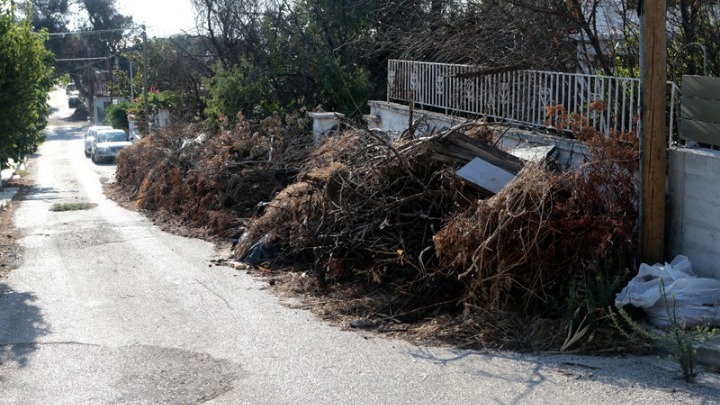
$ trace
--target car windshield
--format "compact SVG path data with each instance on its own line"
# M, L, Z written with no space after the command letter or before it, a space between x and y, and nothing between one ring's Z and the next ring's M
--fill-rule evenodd
M122 131L115 131L111 132L105 132L98 134L98 143L107 142L121 142L126 141L126 134Z

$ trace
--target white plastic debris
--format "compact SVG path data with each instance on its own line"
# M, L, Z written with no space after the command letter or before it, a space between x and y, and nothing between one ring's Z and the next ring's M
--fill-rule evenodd
M687 257L679 255L670 263L650 265L646 264L641 265L638 273L616 297L616 306L632 305L643 309L648 315L650 322L659 326L667 326L671 323L671 317L675 317L678 323L690 327L706 322L711 325L720 325L720 280L711 278L698 278L692 271L691 263ZM664 287L665 293L663 298L661 290L661 282Z

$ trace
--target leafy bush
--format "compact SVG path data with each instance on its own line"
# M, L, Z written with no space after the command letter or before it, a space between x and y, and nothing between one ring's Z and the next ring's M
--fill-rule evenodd
M342 66L336 61L322 68L322 72L318 76L318 90L320 101L327 110L341 112L350 115L355 115L361 112L366 106L372 87L369 74L367 70L360 66Z
M106 110L105 122L110 125L114 128L123 129L129 129L128 114L131 109L132 111L132 104L128 102L123 103L115 104L108 107Z
M248 117L252 117L256 106L268 102L263 91L267 84L263 77L252 78L248 66L236 66L230 69L218 68L214 76L207 81L208 95L205 101L207 105L205 112L207 117L207 124L213 129L218 130L221 126L230 127L226 124L235 124L239 113Z
M148 112L151 117L155 116L160 109L171 109L174 107L175 97L176 97L174 93L169 91L151 91L148 94ZM147 127L148 117L145 117L145 100L142 95L134 100L135 106L129 106L127 112L134 115L139 129L142 132L147 132Z

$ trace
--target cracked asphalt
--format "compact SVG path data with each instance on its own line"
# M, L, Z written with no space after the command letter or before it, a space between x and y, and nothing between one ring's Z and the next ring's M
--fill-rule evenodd
M422 347L361 332L345 331L320 321L307 311L290 308L249 275L210 264L217 251L207 242L165 233L137 212L125 210L102 195L102 182L114 179L114 165L93 165L82 153L82 128L69 125L49 127L48 139L28 165L35 184L15 212L14 224L20 233L24 252L22 265L0 281L0 404L499 404L620 404L720 404L716 374L702 373L699 384L685 384L669 363L650 358L581 357L569 355L520 355L512 353L467 351L444 347ZM52 212L53 203L86 202L97 205L87 210ZM58 91L51 99L60 106L64 95Z

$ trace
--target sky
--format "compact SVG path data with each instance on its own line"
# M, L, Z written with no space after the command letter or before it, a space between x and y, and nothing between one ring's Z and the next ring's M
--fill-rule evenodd
M145 23L149 37L166 37L174 34L178 34L184 31L195 32L195 11L190 0L116 0L116 4L120 14L132 16L135 23L139 25Z

